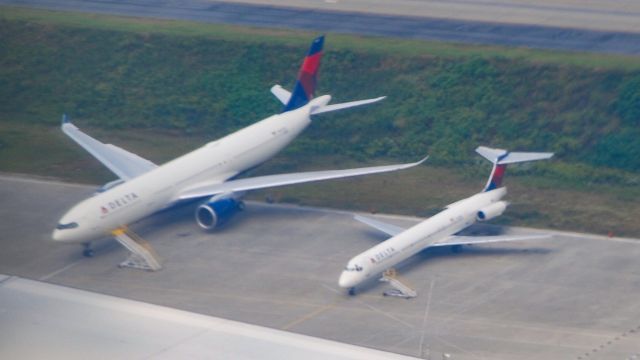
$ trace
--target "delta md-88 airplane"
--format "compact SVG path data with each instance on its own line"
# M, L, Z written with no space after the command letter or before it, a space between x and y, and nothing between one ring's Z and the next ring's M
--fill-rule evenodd
M406 230L397 226L362 216L355 216L355 219L393 237L352 258L347 265L339 278L339 287L350 289L348 294L355 295L355 287L421 251L430 247L450 246L455 248L463 245L548 238L548 235L461 236L456 234L478 221L486 221L501 215L509 204L501 199L507 194L506 187L500 186L508 164L546 159L552 157L554 153L511 152L480 146L475 151L494 164L492 172L482 192L449 205L441 212Z
M270 90L284 105L283 111L213 142L160 166L116 146L102 143L85 134L63 117L62 131L117 175L120 179L105 185L93 196L77 204L61 218L52 236L55 241L69 243L83 243L85 247L84 256L92 256L90 241L108 236L112 236L133 253L131 258L121 265L156 270L161 267L147 243L128 230L127 226L156 212L181 202L202 200L196 211L196 220L199 226L205 229L212 229L223 223L243 206L241 198L245 191L271 187L399 170L418 165L424 160L414 163L341 170L306 172L274 175L237 179L238 175L261 164L275 155L297 137L312 122L309 116L377 102L385 97L330 105L331 98L328 94L313 99L324 40L322 35L313 41L300 69L292 94L277 84Z

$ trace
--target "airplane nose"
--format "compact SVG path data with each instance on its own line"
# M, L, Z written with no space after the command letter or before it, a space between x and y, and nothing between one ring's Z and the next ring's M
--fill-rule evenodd
M74 241L68 236L71 235L69 232L62 231L58 229L55 229L52 234L52 237L53 241L58 242L67 242Z
M340 276L338 283L341 288L349 288L353 286L354 284L353 278L352 274L348 273L345 271L343 271Z
M62 241L61 234L61 232L57 229L53 231L52 235L52 239L55 241Z

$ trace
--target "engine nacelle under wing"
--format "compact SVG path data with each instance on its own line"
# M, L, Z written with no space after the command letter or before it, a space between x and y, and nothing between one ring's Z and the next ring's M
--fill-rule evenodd
M505 211L508 204L506 201L499 201L479 210L476 217L478 221L487 221L501 215Z
M211 199L207 202L201 205L196 209L195 216L197 222L200 227L206 230L211 230L225 223L238 211L244 207L244 203L233 196L220 197L216 196Z

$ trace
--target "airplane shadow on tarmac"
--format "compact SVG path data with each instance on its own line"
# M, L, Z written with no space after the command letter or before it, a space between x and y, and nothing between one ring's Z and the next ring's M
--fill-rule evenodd
M269 218L296 214L298 211L294 208L271 207L267 205L253 203L247 204L246 210L240 211L233 216L228 221L212 230L204 230L197 225L195 218L195 211L202 201L192 201L176 205L158 212L129 226L133 231L147 241L153 246L153 241L156 233L165 233L167 229L179 224L187 224L189 229L177 234L178 237L185 237L197 232L222 235L228 232L239 231L247 221L255 221L269 223ZM110 253L114 251L119 251L122 247L111 237L106 236L102 239L92 241L91 245L96 255L103 253ZM82 256L80 250L72 255L74 259ZM292 221L294 221L295 216L292 216Z

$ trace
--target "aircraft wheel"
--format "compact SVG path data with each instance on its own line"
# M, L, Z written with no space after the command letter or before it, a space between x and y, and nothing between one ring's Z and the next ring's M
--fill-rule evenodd
M94 252L92 248L90 243L83 243L84 249L82 253L84 257L92 257L94 256Z
M354 296L356 292L355 289L355 287L351 287L348 291L348 293L350 296Z

